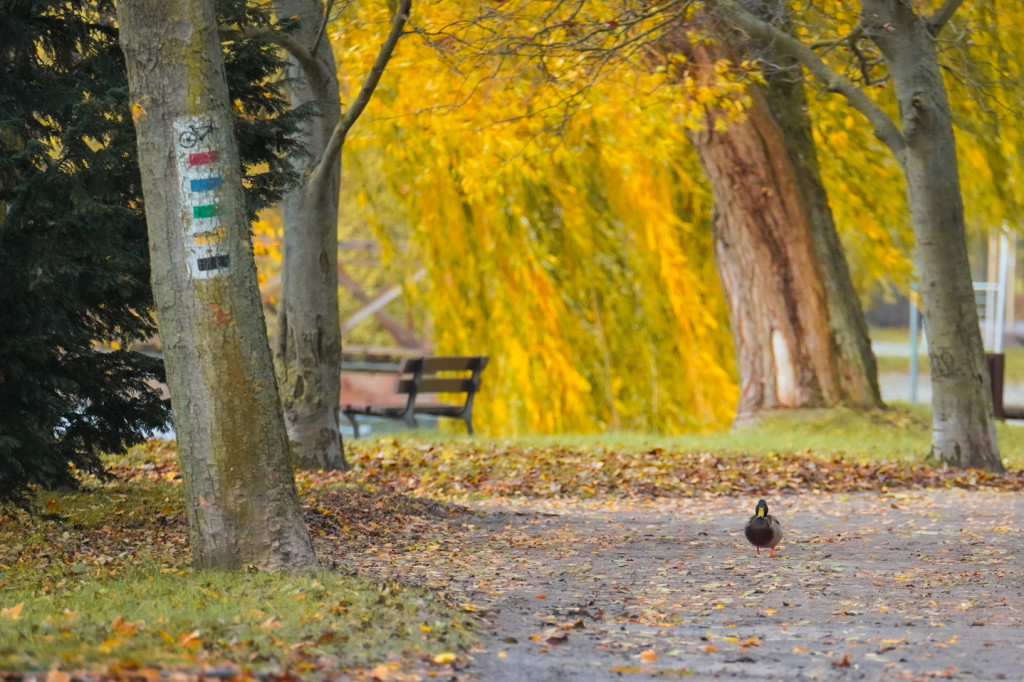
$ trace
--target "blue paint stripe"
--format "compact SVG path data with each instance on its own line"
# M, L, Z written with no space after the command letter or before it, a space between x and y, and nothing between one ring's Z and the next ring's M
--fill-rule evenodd
M190 187L192 192L200 192L216 190L222 185L222 178L218 176L214 177L190 180Z

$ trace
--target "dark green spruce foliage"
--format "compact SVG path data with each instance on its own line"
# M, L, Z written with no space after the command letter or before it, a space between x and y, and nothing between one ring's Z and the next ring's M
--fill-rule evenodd
M75 486L79 472L103 473L100 452L119 453L168 424L169 408L155 385L164 379L161 360L130 350L132 344L154 336L146 228L125 70L110 2L7 0L0 10L0 289L0 502L27 503L31 486ZM290 134L305 112L289 112L279 87L268 81L282 66L271 43L252 40L224 44L247 179L247 207L251 214L279 199L291 180L283 156L298 149ZM269 26L268 15L232 0L224 2L223 18L227 23Z

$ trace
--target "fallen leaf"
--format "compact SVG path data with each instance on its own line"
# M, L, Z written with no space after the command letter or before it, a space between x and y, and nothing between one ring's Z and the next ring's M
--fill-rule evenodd
M184 648L193 647L198 647L201 643L199 638L200 634L199 630L195 630L189 633L184 633L178 638L177 643Z
M0 611L0 618L12 620L18 620L22 611L24 606L24 601L15 606L1 610Z
M851 655L848 651L841 659L831 661L832 667L839 667L844 668L850 666Z
M144 621L129 622L124 620L123 616L118 615L112 623L112 628L115 633L123 637L132 637L136 635L140 627L144 625Z
M658 661L658 657L657 653L653 650L648 649L641 652L640 657L643 662L648 663L654 663Z

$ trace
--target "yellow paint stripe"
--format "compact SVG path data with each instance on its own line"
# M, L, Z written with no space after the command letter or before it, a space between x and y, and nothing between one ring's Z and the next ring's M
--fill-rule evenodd
M195 234L194 241L196 245L205 245L223 242L226 236L226 231L223 229L219 229Z

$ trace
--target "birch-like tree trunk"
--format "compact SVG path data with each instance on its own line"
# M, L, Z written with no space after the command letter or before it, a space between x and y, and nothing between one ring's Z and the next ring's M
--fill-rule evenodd
M903 146L896 154L907 181L909 203L915 238L915 255L926 330L933 391L933 422L932 455L939 462L960 468L977 467L1000 472L1004 470L996 441L992 395L968 259L964 211L950 108L935 49L935 37L943 24L933 25L904 0L865 0L862 4L862 20L867 34L879 46L886 60L898 99Z
M172 402L194 560L197 567L240 568L251 564L269 570L299 570L318 565L301 513L260 301L248 221L244 210L240 163L233 131L213 0L130 0L117 3L120 38L126 58L150 238L152 280Z
M302 163L300 183L285 197L281 205L284 228L284 249L282 267L282 290L275 355L286 422L298 466L304 469L348 469L339 428L340 404L341 343L338 286L338 252L337 229L340 174L340 158L323 161L321 157L340 118L339 88L330 40L321 31L324 8L321 0L276 0L279 16L298 18L298 30L292 35L287 87L294 108L312 101L319 115L303 123L299 136L311 154Z
M289 88L294 106L313 101L320 116L307 123L301 135L312 155L303 168L300 185L286 197L283 206L285 245L282 269L283 289L277 357L288 430L296 449L298 465L307 469L347 469L338 425L341 358L341 342L338 306L337 217L340 172L340 155L346 136L367 105L391 57L411 9L411 0L397 0L390 30L361 89L342 116L334 58L328 37L323 34L324 4L319 0L277 0L278 15L298 18L300 30L285 43L290 55L289 75L294 79Z

